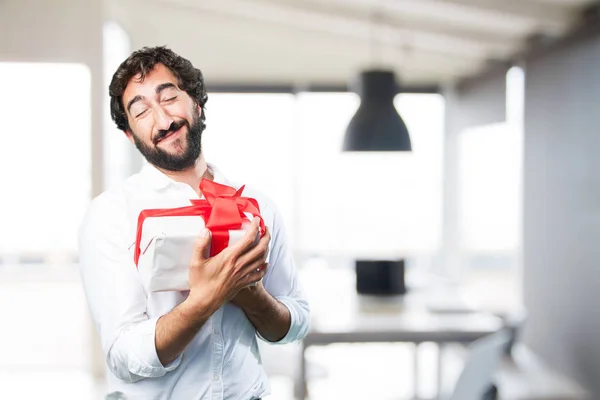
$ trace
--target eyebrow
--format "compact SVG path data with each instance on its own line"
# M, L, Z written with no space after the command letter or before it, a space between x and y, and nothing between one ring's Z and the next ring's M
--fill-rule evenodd
M130 115L130 110L132 106L134 103L139 101L143 99L144 97L140 95L136 95L135 97L128 102L127 107L127 111Z
M168 83L163 83L157 86L155 90L156 94L160 94L163 90L171 88L176 88L178 87L174 84L170 82L166 82Z
M157 86L155 89L156 94L159 94L164 90L172 88L177 88L177 86L170 82L166 82L168 83L163 83ZM129 101L127 105L127 110L130 114L130 110L133 104L139 101L144 99L144 97L140 95L137 95Z

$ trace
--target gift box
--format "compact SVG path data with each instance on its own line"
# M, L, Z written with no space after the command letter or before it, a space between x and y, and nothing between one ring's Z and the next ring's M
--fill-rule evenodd
M200 182L200 189L204 195L204 199L190 201L192 205L175 208L147 209L141 211L138 219L134 258L144 286L149 292L180 290L189 290L188 273L195 241L206 226L211 232L210 257L214 256L241 239L254 218L260 218L260 238L265 232L265 227L258 203L255 199L241 196L245 186L237 190L231 187L204 179Z

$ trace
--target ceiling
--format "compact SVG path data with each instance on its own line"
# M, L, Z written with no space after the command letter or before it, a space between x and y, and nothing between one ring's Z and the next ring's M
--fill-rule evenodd
M166 45L190 60L202 70L209 82L232 85L348 85L361 69L381 66L395 69L402 84L407 86L440 85L459 81L480 73L497 61L507 61L525 49L531 37L561 37L579 20L582 10L595 1L587 0L113 0L108 3L108 17L120 23L130 36L132 50L145 45Z

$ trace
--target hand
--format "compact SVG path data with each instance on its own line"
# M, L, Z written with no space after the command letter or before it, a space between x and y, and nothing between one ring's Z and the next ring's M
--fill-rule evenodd
M249 285L243 288L232 298L231 298L230 302L243 309L247 306L251 306L257 302L259 302L262 294L266 291L261 280L254 285ZM265 263L262 268L264 268L265 274L268 267L268 263Z
M262 268L268 253L268 245L271 237L268 229L258 243L254 245L259 229L258 218L254 218L244 237L234 245L227 248L214 257L208 257L211 239L209 230L205 230L205 235L198 238L195 245L190 265L189 273L190 299L198 298L206 300L208 296L218 307L233 298L241 289L250 284L261 280L266 272L266 268Z

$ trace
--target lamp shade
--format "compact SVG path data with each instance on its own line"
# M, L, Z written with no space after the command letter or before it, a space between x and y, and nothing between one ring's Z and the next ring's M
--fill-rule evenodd
M407 127L393 105L394 96L398 93L398 87L396 83L394 73L386 70L369 70L361 72L357 91L361 100L360 106L348 125L343 142L343 151L413 151Z

